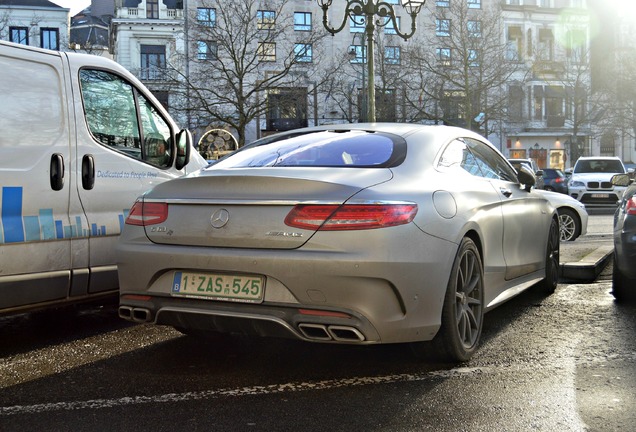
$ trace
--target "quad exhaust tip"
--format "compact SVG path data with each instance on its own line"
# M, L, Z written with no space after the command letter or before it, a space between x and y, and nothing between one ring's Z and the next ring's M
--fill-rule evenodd
M351 342L361 342L365 340L364 336L358 329L349 326L333 325L327 325L308 323L301 323L298 326L304 336L308 339L318 341L328 341Z

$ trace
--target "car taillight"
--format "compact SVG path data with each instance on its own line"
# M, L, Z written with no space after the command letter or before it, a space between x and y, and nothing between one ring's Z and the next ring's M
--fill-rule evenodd
M636 196L632 196L629 200L627 200L625 209L625 213L629 215L636 215Z
M285 224L293 227L314 230L330 231L341 230L358 230L388 227L410 223L417 213L417 204L351 204L349 205L296 205L285 219Z
M558 177L554 179L555 183L561 183L565 181L564 178Z
M136 201L131 209L129 214L125 221L125 224L142 226L153 225L164 222L168 216L168 203L159 203Z

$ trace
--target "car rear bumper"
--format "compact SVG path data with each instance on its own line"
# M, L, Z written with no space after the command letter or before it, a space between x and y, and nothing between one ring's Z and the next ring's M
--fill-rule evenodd
M407 230L370 230L364 234L368 241L357 250L346 244L339 245L332 240L339 233L326 233L318 235L302 248L294 250L266 250L157 245L124 237L118 249L120 287L120 315L128 320L204 330L299 338L303 340L348 343L386 343L431 340L440 326L441 312L451 266L457 249L456 244L424 234L411 224ZM175 271L216 272L261 275L266 279L264 300L259 304L196 298L175 297L171 293ZM381 231L392 231L404 240L388 242ZM319 247L328 243L332 248Z

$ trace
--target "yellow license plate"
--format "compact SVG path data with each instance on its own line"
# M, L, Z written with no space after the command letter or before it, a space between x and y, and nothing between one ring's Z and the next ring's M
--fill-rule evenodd
M235 275L205 273L183 272L177 271L174 275L171 293L175 296L198 297L202 297L217 300L245 302L262 302L263 298L264 288L263 278L257 276Z

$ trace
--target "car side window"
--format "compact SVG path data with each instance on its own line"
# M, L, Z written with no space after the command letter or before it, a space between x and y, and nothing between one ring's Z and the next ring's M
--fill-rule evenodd
M97 70L84 69L79 72L86 121L93 137L101 144L135 159L142 160L159 167L168 167L171 161L170 153L171 133L169 125L147 99L137 92L133 86L121 78L108 72Z
M461 174L470 174L470 175L482 177L482 174L478 162L464 141L460 140L454 140L445 148L438 162L437 167L442 171L455 171Z
M477 140L466 138L465 141L467 145L477 160L483 176L487 178L497 179L517 183L517 175L515 172L505 159L492 148L486 144Z

